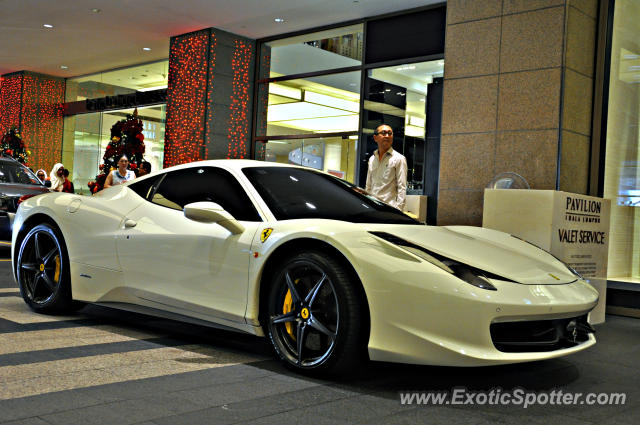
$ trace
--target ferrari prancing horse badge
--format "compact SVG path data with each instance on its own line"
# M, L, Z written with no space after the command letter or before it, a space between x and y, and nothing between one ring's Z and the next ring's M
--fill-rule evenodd
M261 242L264 243L269 237L273 231L273 229L271 228L266 228L262 231L261 236Z

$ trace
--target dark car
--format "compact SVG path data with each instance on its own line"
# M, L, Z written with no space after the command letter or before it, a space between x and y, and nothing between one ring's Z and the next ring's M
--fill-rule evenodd
M49 188L45 186L44 182L40 181L35 174L21 163L10 157L0 156L0 240L11 240L13 218L21 199L40 194L50 192Z

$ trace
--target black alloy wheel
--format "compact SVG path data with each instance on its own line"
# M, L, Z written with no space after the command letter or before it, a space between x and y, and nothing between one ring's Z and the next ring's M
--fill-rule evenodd
M29 231L20 245L16 266L16 274L21 293L26 303L35 311L41 313L65 313L71 310L72 305L67 255L63 240L57 229L45 223L36 226Z
M324 253L312 251L296 255L286 260L273 280L268 300L268 335L277 354L289 366L299 371L339 373L354 369L365 347L360 332L362 325L361 306L354 282L342 265Z

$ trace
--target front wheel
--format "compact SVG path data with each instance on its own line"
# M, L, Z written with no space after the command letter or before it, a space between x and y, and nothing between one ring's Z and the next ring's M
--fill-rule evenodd
M23 239L19 249L16 266L16 275L22 296L26 303L35 311L41 313L66 313L73 310L66 248L63 240L58 230L47 223L43 223L32 228Z
M321 252L311 251L294 255L285 261L272 280L268 300L267 331L276 353L287 365L299 371L320 372L335 374L355 370L367 340L360 333L364 329L361 303L355 282L343 265L334 259Z

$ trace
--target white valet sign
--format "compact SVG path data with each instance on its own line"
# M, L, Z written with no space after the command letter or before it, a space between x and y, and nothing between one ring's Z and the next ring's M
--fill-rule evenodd
M589 320L592 324L604 323L605 318L608 248L611 200L565 192L548 190L497 189L484 189L483 227L499 230L512 234L530 242L548 251L572 267L590 282L599 291L600 299L595 309L590 313Z

